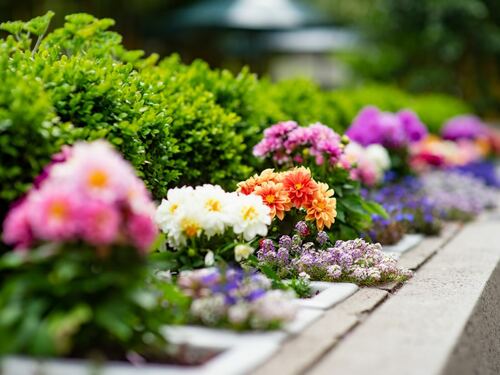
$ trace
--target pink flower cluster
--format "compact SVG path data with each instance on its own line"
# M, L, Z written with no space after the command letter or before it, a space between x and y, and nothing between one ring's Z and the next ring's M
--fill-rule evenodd
M378 144L374 144L364 147L355 142L350 142L346 147L341 160L341 165L345 166L346 169L350 170L350 177L354 180L361 181L365 186L372 187L381 182L383 179L385 171L389 170L391 165L389 154L387 150L382 146Z
M155 207L144 184L136 175L132 167L105 141L96 141L91 143L78 143L71 147L65 147L61 153L54 156L54 160L38 178L35 185L23 199L10 210L4 223L3 239L7 243L15 246L19 249L26 249L40 242L83 241L94 246L131 245L144 252L150 247L157 235L157 228L153 220Z
M445 140L431 135L423 140L412 145L410 149L410 163L413 169L418 172L423 172L435 168L445 168L462 166L479 161L486 156L487 150L483 149L481 142L467 139L458 139L455 141Z
M400 148L405 147L424 138L427 134L427 129L415 113L409 110L402 110L398 113L382 112L377 107L369 106L362 109L357 116L346 133L350 139L355 141L364 146L375 144L380 144L388 148Z
M300 127L295 121L286 121L273 125L265 130L263 140L254 147L253 152L254 156L266 158L269 157L275 162L280 165L286 164L301 163L308 157L313 157L317 165L322 165L326 162L332 165L337 164L343 151L343 144L340 136L328 127L320 123L316 123L305 127Z

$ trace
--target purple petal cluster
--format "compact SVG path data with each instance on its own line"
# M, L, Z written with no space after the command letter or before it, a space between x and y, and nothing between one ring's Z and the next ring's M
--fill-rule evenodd
M411 272L398 267L396 260L390 256L382 252L380 244L370 244L361 239L346 241L337 241L334 245L328 241L326 233L320 231L317 235L317 243L307 241L299 235L295 235L291 242L287 238L284 242L280 239L281 246L276 250L262 243L257 253L260 263L271 266L281 278L294 277L301 275L307 275L311 280L320 281L346 281L366 285L393 280L404 280L411 276Z
M452 171L434 171L421 176L423 192L434 205L441 210L448 219L470 219L477 215L485 209L497 206L498 196L496 190L488 186L478 179L472 176Z
M427 129L415 113L409 110L402 110L398 113L382 112L377 107L369 106L362 109L357 116L346 133L350 138L364 146L375 144L380 144L388 148L403 148L424 138L427 134Z
M500 170L497 170L495 163L489 160L479 161L470 163L463 166L456 167L453 170L463 174L470 175L480 180L489 186L500 188Z
M317 165L322 165L326 163L333 165L337 164L343 151L343 146L340 135L325 125L318 123L313 124L307 127L301 127L296 123L292 121L287 121L273 125L265 130L263 140L256 145L253 150L253 154L258 157L266 158L270 158L279 165L298 163L303 163L306 158L313 158Z
M427 197L422 189L422 183L418 178L412 177L408 177L396 183L389 184L377 191L366 193L367 197L382 205L390 217L386 218L376 215L372 216L373 226L367 234L372 240L387 245L395 243L405 232L420 233L428 235L433 235L438 234L442 226L441 220L442 214L441 210Z
M236 329L267 329L278 328L283 324L295 318L296 308L292 301L294 295L280 290L271 290L271 281L261 274L248 272L239 269L231 268L224 270L216 268L206 268L197 270L181 272L177 281L179 288L187 295L192 298L190 313L195 321L210 326L229 326ZM267 244L262 245L270 249L275 249Z
M487 137L489 133L488 127L482 122L480 118L472 115L460 115L452 118L445 123L441 131L442 137L448 140L471 139L476 139L482 137Z

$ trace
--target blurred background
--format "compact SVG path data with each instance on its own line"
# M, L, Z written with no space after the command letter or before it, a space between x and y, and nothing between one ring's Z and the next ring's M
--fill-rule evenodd
M309 77L325 88L348 87L374 83L387 83L415 93L435 91L454 95L469 102L478 113L489 118L498 118L500 114L500 0L144 0L0 0L0 21L15 20L26 20L51 10L57 13L51 27L62 26L66 13L87 12L99 17L109 17L116 20L115 29L122 34L126 47L166 56L176 51L186 63L200 57L215 67L221 67L236 71L246 64L255 72L275 80L299 76Z

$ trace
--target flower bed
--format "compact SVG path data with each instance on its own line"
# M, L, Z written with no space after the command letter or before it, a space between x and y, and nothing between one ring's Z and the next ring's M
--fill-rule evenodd
M103 373L246 373L275 351L280 343L298 332L361 287L409 280L413 273L399 266L395 256L416 246L424 235L438 235L445 220L466 221L497 205L497 175L487 158L499 150L498 134L472 116L451 119L443 128L443 139L429 135L421 119L408 108L389 113L372 106L362 108L344 135L319 122L304 126L292 120L277 122L283 115L258 114L249 109L251 100L246 96L240 107L231 90L254 85L247 74L237 78L216 74L201 63L188 68L172 58L159 63L128 53L107 30L110 22L85 15L69 16L67 25L43 39L51 14L23 23L7 23L1 27L16 36L0 40L0 72L8 89L16 81L29 97L43 100L33 107L42 113L27 120L9 93L0 87L0 129L38 120L35 139L44 138L39 160L25 159L0 178L17 182L12 193L1 188L0 199L11 199L26 191L12 206L4 220L2 239L9 249L0 258L0 351L3 373L23 372L79 373L99 362ZM11 159L24 152L18 137L6 149ZM253 156L241 146L243 139L252 140ZM32 77L33 87L24 87L21 73ZM252 113L252 121L237 116L232 111ZM41 38L29 54L32 34ZM60 149L42 169L51 151ZM98 139L90 143L76 141L81 138ZM39 172L28 189L25 185ZM153 190L158 206L146 186ZM101 138L109 138L116 148Z

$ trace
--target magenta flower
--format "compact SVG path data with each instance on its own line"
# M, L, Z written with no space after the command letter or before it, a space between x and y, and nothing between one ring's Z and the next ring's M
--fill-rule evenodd
M482 122L480 118L472 115L460 115L452 118L445 123L442 129L441 133L443 138L448 140L471 139L476 139L482 137L487 137L489 134L489 130L487 126Z
M158 229L153 220L150 216L144 215L132 215L129 219L127 223L127 230L129 235L136 247L145 252L151 247L156 238L158 234Z
M428 133L426 126L422 123L417 115L412 111L407 109L399 111L397 115L403 125L403 128L408 139L410 143L418 142L426 137Z
M116 241L118 237L121 221L120 213L114 205L110 205L98 200L91 200L82 207L80 215L81 235L83 240L93 245L109 245Z
M388 112L383 112L373 106L369 106L362 109L356 117L346 133L351 139L364 146L375 144L380 144L388 148L397 148L406 147L410 144L420 140L428 133L425 125L421 122L416 114L408 110L403 110L395 114Z
M316 164L321 165L327 162L331 165L336 165L341 157L343 148L341 137L330 128L320 123L313 124L307 127L300 127L293 121L275 124L264 131L264 139L254 147L253 152L255 156L266 158L270 158L279 165L296 163L300 164L304 162L306 157L310 156L315 159Z
M29 213L27 208L28 206L24 200L13 207L9 212L4 222L3 239L5 243L12 245L16 245L16 249L26 249L30 247L33 240L33 237L28 218Z
M264 136L267 138L276 138L280 137L285 136L290 132L299 126L298 125L297 123L293 121L284 121L286 122L281 122L274 125L268 128L264 131Z
M364 108L360 111L347 131L346 134L349 138L364 146L367 146L371 144L382 143L383 139L382 135L382 127L379 121L380 111L375 106L369 106Z

